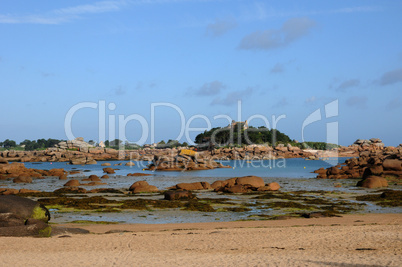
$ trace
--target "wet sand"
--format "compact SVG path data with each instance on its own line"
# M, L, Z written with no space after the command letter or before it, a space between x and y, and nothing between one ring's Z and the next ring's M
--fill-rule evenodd
M2 237L0 244L0 261L3 266L44 266L48 265L57 266L179 266L402 266L402 214L368 214L366 215L346 215L342 217L267 221L219 222L205 223L155 224L83 225L72 224L59 226L77 227L90 230L92 234L82 235L71 234L55 236L48 238L26 238Z

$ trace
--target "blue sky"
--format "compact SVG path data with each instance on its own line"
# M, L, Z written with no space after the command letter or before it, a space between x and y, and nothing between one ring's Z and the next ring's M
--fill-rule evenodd
M206 118L212 127L226 126L229 122L221 116L244 120L256 114L250 124L256 126L264 125L265 116L272 127L273 119L283 115L275 127L298 141L302 140L302 125L312 112L320 109L322 118L304 128L305 141L328 141L328 123L338 122L338 139L340 144L349 145L359 138L380 137L386 145L399 145L402 139L402 1L317 1L186 0L58 1L34 1L2 0L0 6L0 84L2 100L0 107L0 140L13 139L19 142L25 139L51 138L66 139L65 116L71 108L83 102L95 103L96 108L79 108L72 118L72 134L93 140L122 136L133 143L142 140L151 141L151 130L155 141L177 139L185 122L192 128L207 128ZM106 129L114 129L99 135L99 112L102 101L106 104ZM338 99L337 115L328 118L325 114L325 105ZM135 118L126 124L124 134L118 131L119 116ZM153 103L171 103L157 106L154 110L155 127L151 128L151 108ZM202 130L189 133L191 139ZM241 103L240 119L238 105L239 99ZM109 109L109 104L115 105L114 109ZM150 131L143 131L145 124ZM180 141L187 141L184 134ZM178 111L182 112L183 122Z

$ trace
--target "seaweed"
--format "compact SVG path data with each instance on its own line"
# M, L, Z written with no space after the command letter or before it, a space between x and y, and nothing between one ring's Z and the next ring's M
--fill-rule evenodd
M28 193L19 193L18 196L25 197L42 197L40 198L47 197L58 197L62 195L63 194L51 192L30 192Z
M252 209L245 207L228 207L224 208L225 211L234 212L244 212L251 211Z
M366 201L375 202L377 206L378 205L384 207L397 207L402 206L402 191L392 190L382 190L384 191L380 194L371 194L359 196L356 197L356 200L361 201Z
M191 200L184 204L184 210L196 211L207 212L214 212L216 211L210 204L201 202L196 200Z
M80 199L75 198L63 197L53 198L39 199L38 202L43 205L47 206L54 205L58 205L66 207L87 210L89 210L100 207L99 204L107 204L116 203L116 201L114 200L109 200L100 196L95 196L93 197L88 197ZM99 205L95 207L94 206L93 204Z
M276 193L266 193L266 194L254 197L253 199L279 199L294 200L298 200L301 198L297 196L294 196L288 193L278 192Z
M146 210L148 209L147 204L149 204L149 200L141 199L136 199L134 200L125 200L121 206L119 207L122 209L129 209L142 210Z
M38 236L41 237L50 237L51 235L52 230L51 226L47 226L47 227L38 231Z
M180 201L175 201L163 200L160 200L156 201L152 201L151 203L154 208L159 209L169 209L179 208L183 207L183 203Z
M278 202L273 202L267 203L268 208L269 207L276 208L283 208L300 209L311 209L311 206L304 205L300 203L291 201L276 201Z

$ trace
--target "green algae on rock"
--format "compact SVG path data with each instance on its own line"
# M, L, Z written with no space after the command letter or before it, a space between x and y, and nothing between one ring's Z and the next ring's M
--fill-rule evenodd
M361 201L366 201L375 202L377 206L378 205L384 207L395 207L402 206L402 191L392 190L383 190L383 192L379 194L371 194L359 196L356 197L356 200Z

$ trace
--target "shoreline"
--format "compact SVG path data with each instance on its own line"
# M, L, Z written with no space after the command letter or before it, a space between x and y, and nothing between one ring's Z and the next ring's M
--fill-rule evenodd
M65 234L49 238L13 237L3 237L0 246L0 260L4 265L35 266L50 265L55 266L129 266L220 266L367 266L400 266L402 249L401 232L402 214L367 214L365 215L348 215L334 218L294 219L282 221L255 221L151 225L132 224L128 225L57 225L88 229L93 233L88 235Z
M173 231L202 230L225 229L258 228L275 228L298 227L321 226L359 226L371 224L382 225L402 225L402 213L367 213L365 214L343 214L338 217L310 218L294 218L282 220L260 220L238 221L215 222L183 223L170 223L152 224L136 223L124 224L126 223L112 224L71 223L63 224L56 224L54 226L70 228L79 228L84 229L96 234L103 234L111 230L142 232Z

